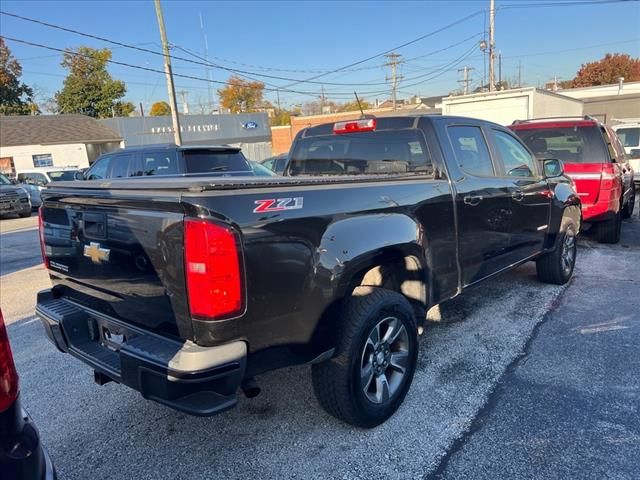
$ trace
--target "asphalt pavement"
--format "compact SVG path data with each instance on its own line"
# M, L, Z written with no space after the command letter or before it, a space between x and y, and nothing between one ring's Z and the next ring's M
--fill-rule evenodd
M62 479L109 479L318 478L533 478L588 478L592 468L595 478L627 478L638 457L638 388L638 268L640 220L635 216L633 222L625 222L623 242L614 246L598 245L587 236L581 243L575 280L566 288L537 283L533 263L471 289L433 312L422 341L417 372L411 389L402 407L387 423L370 431L351 428L324 413L313 398L308 367L279 370L259 377L262 395L250 400L243 398L234 410L212 418L189 417L148 401L128 388L112 383L100 387L93 383L91 370L79 361L58 351L47 341L39 321L32 318L35 292L49 283L45 271L37 265L0 275L0 303L9 323L9 334L21 379L22 399L37 425ZM40 254L35 229L13 261L37 262ZM7 243L1 238L3 265ZM2 237L10 233L5 227L2 220ZM580 458L590 460L579 469Z

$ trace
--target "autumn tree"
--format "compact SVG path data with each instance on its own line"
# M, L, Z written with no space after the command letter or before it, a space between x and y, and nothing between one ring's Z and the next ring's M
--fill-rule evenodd
M229 78L225 87L218 90L220 101L222 107L229 110L233 113L248 112L253 112L258 110L264 106L263 94L264 92L264 84L257 81L248 81L235 76Z
M168 103L164 101L160 101L154 103L151 107L150 116L166 116L171 115L171 109Z
M33 101L33 93L32 89L20 81L22 74L22 68L20 64L12 55L10 49L6 45L3 38L0 36L0 115L27 115L38 111L37 107Z
M584 87L588 86L612 84L617 83L620 77L624 77L625 81L640 81L640 58L633 58L627 54L612 54L608 53L601 60L584 64L580 68L572 82L572 87Z
M136 109L131 103L122 100L126 92L126 87L123 81L113 79L107 70L107 65L112 55L110 49L95 49L83 46L76 50L68 49L64 53L61 65L69 72L63 83L63 88L55 94L55 99L59 113L75 113L84 114L96 118L106 118L116 115L120 116L129 114Z

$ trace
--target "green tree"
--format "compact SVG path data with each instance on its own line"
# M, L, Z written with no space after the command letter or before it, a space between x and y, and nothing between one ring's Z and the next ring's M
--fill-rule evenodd
M271 126L281 126L290 125L291 121L291 112L284 110L280 110L275 113L271 119Z
M126 87L123 81L113 79L107 70L107 65L112 55L110 49L95 49L83 46L75 50L69 49L64 53L61 65L69 71L64 81L62 89L54 94L59 113L80 113L96 118L106 118L118 114L127 114L134 110L133 104L121 101L126 92Z
M227 85L223 88L218 90L221 106L226 109L229 109L232 113L249 112L257 111L264 107L263 92L264 94L264 84L257 81L250 82L235 76L228 78Z
M22 68L20 64L12 55L10 50L1 36L0 38L0 115L26 115L39 111L33 100L33 90L19 80L22 74Z
M168 103L164 101L160 101L154 103L151 107L150 112L150 116L166 116L171 115L171 109Z
M354 101L348 102L338 106L338 112L342 112L359 111L360 109L357 100L352 100ZM360 104L364 110L371 108L371 104L365 100L360 99Z
M613 84L618 82L619 77L624 77L625 81L630 82L640 80L640 58L633 58L627 54L615 54L607 53L603 58L595 62L586 63L582 65L572 82L572 87L582 87L600 85Z

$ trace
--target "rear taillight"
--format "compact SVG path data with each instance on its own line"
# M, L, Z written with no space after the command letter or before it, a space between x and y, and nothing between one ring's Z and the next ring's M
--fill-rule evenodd
M15 366L3 317L0 310L0 412L7 410L15 401L18 395L18 375Z
M377 123L375 118L368 118L370 119L365 119L350 121L338 122L334 124L333 133L339 134L374 131Z
M208 320L218 320L240 315L244 309L244 283L238 236L232 228L201 219L186 219L184 223L185 231L185 262L186 280L190 312L193 317Z
M611 163L605 163L602 167L601 185L601 189L605 189L608 190L614 188L615 182L617 177L615 165Z
M49 269L49 261L46 255L45 244L44 224L43 215L43 211L44 207L42 205L38 211L38 217L39 235L41 251L42 256L45 267Z

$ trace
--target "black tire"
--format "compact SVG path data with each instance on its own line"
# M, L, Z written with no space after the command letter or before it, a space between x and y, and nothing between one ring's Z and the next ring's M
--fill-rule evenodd
M596 237L599 243L612 244L618 243L620 239L622 222L622 216L621 212L618 212L613 219L603 222L596 223Z
M31 216L31 209L28 211L24 212L20 212L19 215L20 218L26 218Z
M631 217L633 213L635 206L636 194L635 190L635 186L632 181L631 189L631 193L629 199L627 203L622 211L622 218L627 219Z
M536 262L536 271L538 279L544 283L563 285L569 281L574 271L577 252L577 238L578 228L574 220L565 216L562 221L561 226L561 230L558 236L555 250L540 257Z
M363 428L372 428L382 423L395 413L404 399L412 381L417 360L418 350L417 328L412 307L404 296L391 290L371 287L357 287L351 297L345 301L335 354L333 358L312 366L312 380L314 392L319 403L329 414L352 425ZM394 332L396 327L402 333L402 329L397 323L385 330L378 326L389 319L395 319L400 322L407 336L401 335L405 342L401 348L393 342L377 354L370 339L377 328L379 339L384 340L383 332ZM402 354L403 363L406 367L403 374L393 366L393 355ZM381 394L379 399L375 398L379 385L387 383L387 398ZM381 356L390 355L384 363L376 363L376 359L380 360ZM369 381L364 380L366 371L370 372ZM386 380L388 373L393 382ZM376 369L366 370L374 364ZM380 376L377 369L384 369Z

